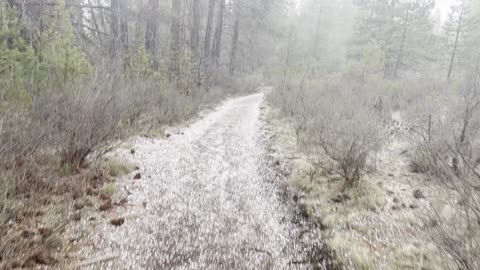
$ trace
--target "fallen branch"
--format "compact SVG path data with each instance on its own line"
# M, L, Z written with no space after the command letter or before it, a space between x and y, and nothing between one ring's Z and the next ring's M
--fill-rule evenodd
M127 193L127 195L132 195L133 193L127 189L127 187L125 184L124 189Z
M75 269L88 266L90 265L108 261L113 260L121 256L118 254L110 254L108 255L107 255L93 259L86 261L83 262L78 264L74 267Z

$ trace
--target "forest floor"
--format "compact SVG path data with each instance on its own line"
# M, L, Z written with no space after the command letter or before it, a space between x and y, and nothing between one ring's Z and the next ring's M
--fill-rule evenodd
M167 129L161 138L138 136L127 141L106 157L105 164L121 164L113 167L134 168L104 187L95 199L85 198L80 204L89 206L84 209L78 222L70 224L66 230L75 247L72 258L66 266L87 269L304 269L317 265L327 269L334 269L330 255L318 234L320 230L319 225L306 220L304 210L295 206L297 197L290 192L286 182L287 169L275 164L272 156L270 144L274 135L265 114L267 107L263 106L264 93L229 100L189 125Z
M451 206L462 207L457 203L446 202L447 198L454 201L458 198L433 178L412 172L410 162L414 147L407 128L401 128L403 120L399 112L393 114L387 142L378 154L375 167L370 169L357 187L343 191L343 179L331 169L335 167L321 152L311 148L306 150L298 145L293 123L281 116L278 110L272 107L267 107L270 126L275 137L272 143L272 153L276 153L272 158L281 166L291 168L292 173L288 180L290 186L299 191L299 204L303 206L311 219L321 224L322 230L320 236L335 253L340 264L346 269L443 269L442 253L435 244L433 230L439 220L448 220L454 218L456 210Z

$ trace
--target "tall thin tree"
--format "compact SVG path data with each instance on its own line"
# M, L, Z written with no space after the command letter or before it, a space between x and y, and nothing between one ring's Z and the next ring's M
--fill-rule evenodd
M205 35L204 49L203 58L204 64L207 65L210 63L211 44L212 28L213 20L215 4L215 0L209 0L208 11L206 28Z
M170 53L170 64L169 66L170 76L174 76L178 79L180 75L180 62L179 64L180 59L181 45L180 41L181 31L181 17L180 19L181 11L181 0L173 0L172 3L172 16L170 30L171 34Z
M234 31L233 33L231 50L230 57L229 69L229 73L231 76L234 75L236 64L236 53L238 45L239 33L239 21L238 17L235 21L234 27Z
M159 0L149 0L148 4L148 8L146 22L145 48L149 53L152 59L152 68L158 71L159 65L157 56L158 50L157 40L158 26L158 18Z
M198 57L198 53L199 47L200 37L199 33L200 29L200 0L192 0L192 25L191 29L190 46L193 55L196 61Z
M218 66L220 61L221 45L223 29L223 23L225 8L225 0L220 0L220 5L218 15L217 24L214 36L214 40L212 48L212 59L215 66Z
M449 67L447 77L448 82L451 78L453 71L455 61L459 46L460 37L463 30L464 23L464 19L467 1L468 0L462 0L456 26L455 31L455 38L452 51L450 57Z
M127 0L111 0L111 32L110 53L114 58L118 57L125 58L128 48L128 7Z

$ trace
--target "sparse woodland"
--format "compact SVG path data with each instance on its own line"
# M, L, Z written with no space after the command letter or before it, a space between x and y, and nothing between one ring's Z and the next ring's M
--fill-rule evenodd
M324 236L345 269L480 269L480 93L480 2L475 0L457 0L445 18L435 11L435 0L260 0L3 0L0 8L0 270L41 265L54 266L61 262L65 241L60 234L67 223L78 218L75 200L87 194L99 194L112 177L127 169L115 164L107 168L97 162L116 142L132 134L153 133L163 125L171 125L189 119L202 109L229 96L253 92L262 84L275 86L266 99L293 128L298 150L311 158L309 170L294 180L308 206L310 215L329 228ZM403 181L407 178L430 191L438 201L426 201L421 205L390 205L387 187L396 188L399 176L385 169L386 160L407 159L408 172L401 172ZM402 248L403 242L380 241L372 228L354 224L359 215L363 223L388 222L398 215L394 207L420 210L388 227L420 234L419 244L408 250L408 258L396 257L396 247ZM405 145L397 155L384 157L395 144ZM374 258L392 255L392 263ZM416 189L413 196L419 200L426 196ZM360 204L362 208L360 215L351 214ZM317 203L329 199L331 194L335 203Z
M201 109L213 104L230 95L239 95L256 90L261 78L262 71L271 56L267 53L281 34L269 26L283 9L273 1L159 0L132 1L124 0L4 0L0 6L0 270L39 265L56 265L62 257L55 253L65 246L61 234L67 221L81 218L75 212L80 207L73 201L87 194L97 194L109 179L125 169L114 163L107 170L95 162L111 148L111 143L141 132L154 133L157 128L188 119Z
M313 158L306 172L292 181L306 194L305 201L313 215L330 228L326 234L347 269L478 269L480 265L478 255L480 251L480 176L480 64L480 6L478 1L456 0L443 21L432 0L388 1L365 0L341 1L302 1L297 14L289 22L289 30L276 57L277 90L269 98L291 122L299 145L303 152ZM402 201L401 194L406 194L406 186L421 187L430 192L424 207ZM420 190L416 190L408 196L415 201L426 199ZM406 172L399 168L404 159L408 164ZM403 148L395 153L399 144ZM337 186L337 176L342 179Z

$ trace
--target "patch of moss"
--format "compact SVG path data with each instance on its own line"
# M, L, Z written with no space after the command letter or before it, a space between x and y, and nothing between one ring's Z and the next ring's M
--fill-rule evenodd
M67 163L64 164L62 169L63 175L67 176L72 175L73 171L74 171L73 168L72 164L67 162Z
M134 171L135 170L135 166L131 164L125 162L121 162L117 160L113 159L108 159L110 160L105 160L102 165L103 170L110 176L113 177L120 177L128 174Z
M423 269L427 270L440 269L442 268L442 262L440 258L440 254L437 248L431 243L427 244L411 243L412 244L407 244L396 249L392 260L390 269Z
M345 265L351 265L354 269L363 270L370 270L377 269L375 264L373 260L370 255L369 249L362 244L352 239L345 236L337 235L331 239L327 241L330 247L337 252L338 257L341 262Z
M106 183L102 189L102 193L103 192L107 194L112 195L116 192L116 186L112 183L108 183L107 185Z

